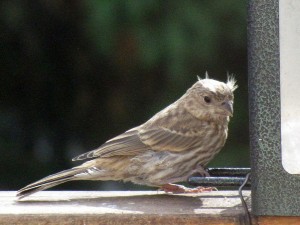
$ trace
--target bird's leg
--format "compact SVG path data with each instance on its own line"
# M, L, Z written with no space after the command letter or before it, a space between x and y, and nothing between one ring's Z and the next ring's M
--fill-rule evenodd
M180 185L168 183L164 185L159 189L164 191L167 193L179 194L182 193L197 193L213 191L217 190L217 188L213 187L201 187L201 186L194 188L189 188L182 185ZM197 165L195 169L191 171L190 175L197 173L204 177L208 177L210 176L208 172L200 165Z
M182 185L172 184L165 184L159 189L167 193L179 194L184 193L197 193L208 192L216 190L216 188L212 187L203 187L189 188Z
M203 177L208 177L210 176L208 172L203 168L205 167L202 167L199 163L194 170L192 170L190 174L192 175L197 173L201 175Z

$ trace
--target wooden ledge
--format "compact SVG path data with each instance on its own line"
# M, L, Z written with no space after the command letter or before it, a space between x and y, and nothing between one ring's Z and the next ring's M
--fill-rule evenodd
M112 191L106 192L84 191L43 191L18 202L15 197L16 192L0 192L0 224L50 225L54 224L73 225L79 225L87 224L91 225L102 224L165 224L177 224L228 225L243 224L244 216L244 212L237 191L217 191L190 195L169 195L162 192L152 191ZM250 202L250 191L244 191L248 205Z

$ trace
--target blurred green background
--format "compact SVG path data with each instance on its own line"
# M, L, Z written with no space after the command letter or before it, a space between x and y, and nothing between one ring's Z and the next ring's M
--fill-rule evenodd
M135 1L107 0L72 1L52 0L2 0L0 4L0 78L0 190L16 190L27 184L45 176L76 165L70 159L77 155L97 147L110 138L144 122L157 112L180 97L197 79L197 74L202 78L207 70L211 78L226 81L227 73L234 74L239 86L235 93L235 114L230 124L229 137L224 149L210 165L215 166L249 166L248 125L246 35L246 0L211 0L161 1L157 0ZM146 188L120 182L105 182L79 181L56 187L56 189L90 189L129 190Z

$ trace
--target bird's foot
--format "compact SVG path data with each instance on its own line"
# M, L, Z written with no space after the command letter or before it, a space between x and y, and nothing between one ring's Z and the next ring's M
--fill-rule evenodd
M200 165L197 165L195 169L191 172L192 176L194 174L198 174L203 177L210 177L209 173L204 169L205 168Z
M182 185L170 184L165 184L159 189L167 193L179 194L186 193L199 193L206 192L215 191L218 189L214 187L204 187L188 188Z

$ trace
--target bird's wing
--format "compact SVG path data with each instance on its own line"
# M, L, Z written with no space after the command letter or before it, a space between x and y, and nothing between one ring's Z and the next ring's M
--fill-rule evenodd
M144 152L150 149L158 151L163 151L165 150L173 152L178 152L183 150L187 150L192 147L194 147L199 141L199 137L201 141L201 135L197 134L184 134L170 130L165 128L161 128L157 127L148 129L137 129L140 127L136 127L108 141L98 148L78 156L73 159L73 161L82 160L99 157L125 156L136 155Z
M187 132L185 133L161 127L156 128L141 130L139 133L140 138L143 143L151 147L152 150L161 151L179 152L181 151L188 150L198 145L201 141L202 137L204 134L204 132Z
M96 149L80 155L72 159L73 161L82 160L99 157L107 157L125 155L135 155L143 152L150 148L146 145L140 140L138 133L138 127L136 127L114 138L109 140L102 145L98 148Z

